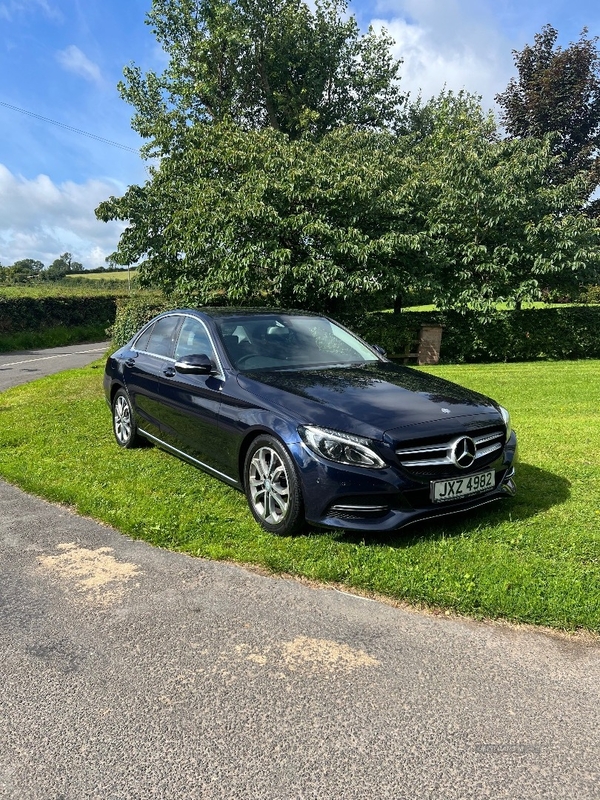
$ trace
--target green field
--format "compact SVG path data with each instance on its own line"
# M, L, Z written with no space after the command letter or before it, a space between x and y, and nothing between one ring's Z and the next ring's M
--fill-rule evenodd
M128 270L122 271L95 273L88 272L66 275L65 278L67 281L71 281L80 279L92 282L96 281L125 282L136 279L137 274L136 270L131 269L128 274Z
M517 497L467 516L379 536L310 530L296 537L275 537L264 532L254 523L242 495L153 447L123 452L113 442L109 413L101 392L102 365L57 375L4 393L0 400L0 475L38 495L75 507L79 512L107 522L131 536L193 555L259 565L276 573L286 573L437 609L448 609L478 617L497 617L573 630L581 627L600 633L600 361L591 361L436 367L430 371L493 396L511 410L520 445Z

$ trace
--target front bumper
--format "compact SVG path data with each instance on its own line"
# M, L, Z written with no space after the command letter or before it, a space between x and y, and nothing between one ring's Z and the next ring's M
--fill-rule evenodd
M393 465L381 470L368 470L335 464L316 457L300 444L293 448L293 454L298 464L302 483L306 520L313 525L339 529L380 532L391 531L416 522L444 517L474 509L514 495L516 490L514 475L517 456L517 441L514 431L498 459L485 468L495 470L495 484L493 489L467 497L438 504L431 500L428 480L415 479Z

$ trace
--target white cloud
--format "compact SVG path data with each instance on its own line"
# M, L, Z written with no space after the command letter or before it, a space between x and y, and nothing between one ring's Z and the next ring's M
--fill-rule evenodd
M101 83L102 79L100 69L94 62L90 61L84 53L79 48L74 45L70 45L64 50L58 51L57 56L58 61L66 70L78 75L87 80L97 83Z
M513 71L511 44L498 30L486 3L463 0L395 0L393 7L383 4L379 6L379 13L389 11L390 17L373 20L374 28L386 27L396 43L393 53L405 61L401 69L402 89L409 91L413 100L420 92L425 101L445 88L455 91L463 89L482 96L484 108L493 108L495 95L505 88Z
M65 251L71 252L74 258L88 268L104 266L105 257L114 251L125 224L116 222L104 223L96 219L94 210L101 201L114 194L121 195L124 188L115 182L95 180L89 180L80 185L69 181L58 185L53 183L47 175L39 175L32 181L12 174L4 165L0 164L0 264L9 265L22 258L35 258L47 265Z

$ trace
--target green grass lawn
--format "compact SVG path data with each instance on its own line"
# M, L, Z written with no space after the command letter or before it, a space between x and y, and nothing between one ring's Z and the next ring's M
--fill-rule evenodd
M511 410L521 446L517 497L467 516L379 536L310 530L296 537L269 536L254 523L242 495L154 447L122 452L113 441L109 413L101 393L102 365L56 375L0 395L0 475L31 492L75 507L81 513L108 522L131 536L194 555L260 565L274 572L293 574L432 607L450 609L479 617L498 617L567 629L586 628L600 632L600 361L434 367L430 371L493 396Z
M533 302L523 302L522 309L524 310L536 308L536 309L547 308L562 308L580 305L576 303L562 304L556 304L539 301ZM403 308L403 311L417 312L430 311L437 311L435 304L427 304L425 305L415 306ZM514 310L514 306L512 306L507 303L498 303L496 306L496 310L501 311ZM393 313L393 309L386 309L386 313Z

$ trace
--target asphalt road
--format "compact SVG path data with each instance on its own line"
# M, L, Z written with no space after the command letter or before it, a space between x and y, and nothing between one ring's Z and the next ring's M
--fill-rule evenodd
M80 345L42 350L31 350L0 354L0 391L66 369L81 367L101 357L108 350L109 342Z
M551 800L600 798L600 646L597 640L571 639L527 629L424 614L297 582L163 551L0 484L0 798L23 800L209 799L214 798L393 800L492 798Z

